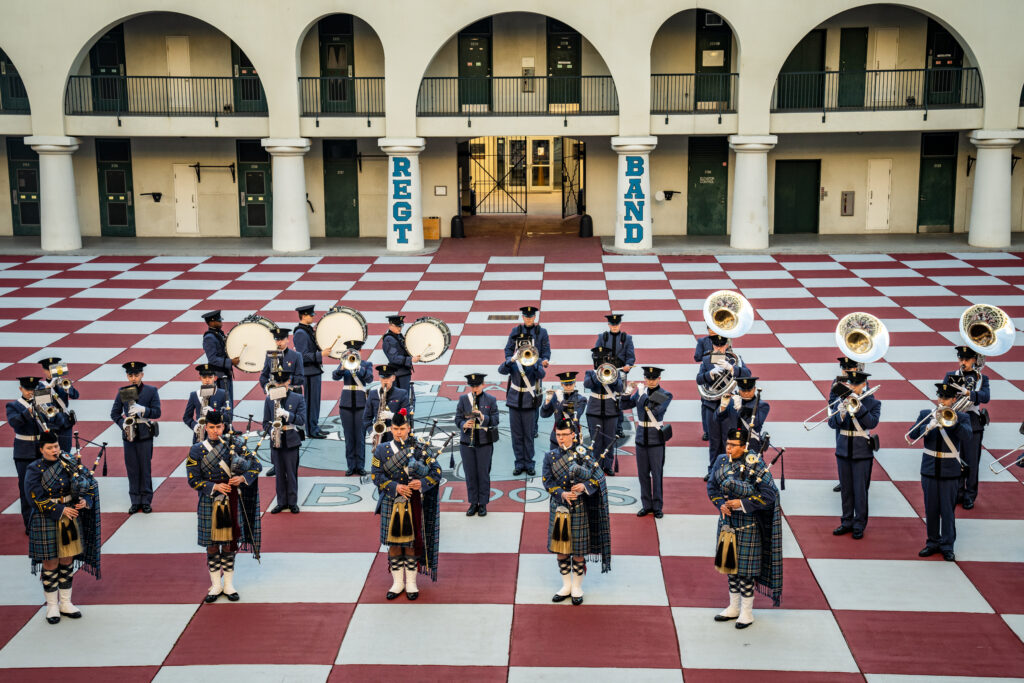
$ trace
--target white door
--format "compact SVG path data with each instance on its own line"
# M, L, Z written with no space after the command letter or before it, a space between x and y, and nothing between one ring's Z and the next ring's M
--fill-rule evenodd
M875 41L873 69L877 71L889 71L889 73L877 73L872 76L874 80L874 105L879 106L896 106L903 103L906 96L911 90L909 82L901 82L901 74L890 71L896 69L898 54L899 28L874 28Z
M889 230L890 217L891 172L892 159L868 159L866 228L870 230Z
M530 181L529 186L530 190L552 190L553 156L553 138L529 138Z
M183 234L199 234L198 218L197 183L195 170L186 164L173 164L176 233Z
M191 88L191 68L188 36L165 36L167 68L167 75L176 78L169 79L167 92L168 100L167 105L171 111L187 110L192 99Z

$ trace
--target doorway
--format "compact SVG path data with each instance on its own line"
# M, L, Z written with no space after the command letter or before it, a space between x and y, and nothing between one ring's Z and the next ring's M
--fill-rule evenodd
M128 110L127 88L125 82L125 56L123 23L112 28L91 47L89 54L93 104L93 111L103 111L124 112Z
M917 224L918 232L952 232L955 203L955 179L957 160L958 132L947 133L923 133L921 143L921 160L919 182L919 199Z
M564 23L548 18L547 23L547 74L549 78L547 86L547 99L549 113L560 113L579 110L581 96L581 58L582 38L579 33Z
M775 166L774 219L773 230L774 234L817 234L819 226L820 184L820 160L777 160Z
M176 234L199 235L198 211L198 189L196 173L194 168L187 164L172 164L175 211Z
M355 111L354 66L354 44L352 15L346 14L337 14L321 19L318 23L320 58L320 77L330 80L322 81L320 90L322 111L326 113L342 113Z
M96 139L96 145L101 235L111 237L135 237L135 229L132 170L130 141L127 137L117 139Z
M926 74L926 97L929 105L955 104L960 100L961 88L961 71L964 53L958 41L948 30L932 19L928 19L927 42L928 57Z
M1 48L0 51L0 110L29 112L29 104L27 92L15 66Z
M40 190L38 154L24 143L21 138L6 137L7 153L11 191L13 232L14 236L40 236Z
M238 176L240 203L240 236L245 237L270 237L272 233L271 161L269 154L261 145L259 140L239 140L237 144Z
M860 108L864 106L868 33L868 27L841 28L840 40L839 71L838 78L838 106Z
M704 10L697 10L695 96L695 105L698 110L718 110L731 108L731 87L730 80L732 31L718 14Z
M359 237L358 175L357 160L357 145L355 140L323 140L325 233L327 237Z
M248 56L232 41L231 48L232 53L234 109L237 113L267 112L267 107L266 97L256 70Z
M728 162L729 151L727 137L690 137L688 148L688 180L686 234L691 235L725 235L727 230Z
M460 110L464 112L486 111L490 109L492 94L491 90L492 60L491 42L492 38L492 19L487 18L469 26L458 34L458 93Z

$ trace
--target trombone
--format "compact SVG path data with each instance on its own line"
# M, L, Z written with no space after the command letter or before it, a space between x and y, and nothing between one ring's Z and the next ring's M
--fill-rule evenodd
M1023 444L1010 451L998 458L994 462L989 465L990 470L995 474L1001 474L1007 470L1015 464L1021 465L1021 457L1016 458L1006 465L999 465L1003 460L1023 449L1024 449L1024 444ZM1024 435L1024 423L1022 423L1019 431ZM997 465L1001 466L997 469Z
M905 439L908 444L912 445L923 438L932 428L925 429L917 438L910 440L910 434L922 425L928 423L934 418L940 427L947 428L954 426L958 422L957 413L953 406L947 406L937 405L930 413L919 420L913 426L905 435Z
M881 385L875 385L870 389L861 394L857 395L852 393L844 397L838 397L821 409L817 411L804 420L803 423L805 430L810 431L824 423L826 423L836 410L843 410L852 415L859 412L863 399L875 393L879 389ZM825 417L815 421L814 420L820 413L828 411ZM843 382L842 385L849 388L849 385Z

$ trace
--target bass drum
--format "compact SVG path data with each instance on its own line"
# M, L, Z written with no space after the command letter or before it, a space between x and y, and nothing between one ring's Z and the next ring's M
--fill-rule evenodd
M432 317L421 317L410 325L405 335L406 348L412 356L420 355L420 362L431 362L438 359L448 350L451 338L450 328L442 321Z
M350 341L357 340L365 342L367 334L367 325L364 316L358 311L352 308L344 306L334 306L326 313L317 324L315 332L316 340L321 349L331 349L328 356L334 359L339 359L344 355L345 349L344 343Z
M253 314L246 317L231 329L227 336L226 345L226 351L229 358L239 357L240 361L236 367L241 371L250 373L263 371L267 352L277 349L272 333L277 330L278 326L267 318Z

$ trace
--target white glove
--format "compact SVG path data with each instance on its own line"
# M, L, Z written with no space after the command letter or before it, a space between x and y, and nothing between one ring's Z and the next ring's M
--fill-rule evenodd
M145 408L138 404L134 404L129 410L129 415L136 415L143 416L145 413Z
M394 413L392 411L388 410L384 410L381 414L382 419L386 420L390 420L394 417Z
M721 398L720 403L723 409L727 408L731 400L731 395L727 394Z
M938 421L934 418L932 418L929 422L926 429L930 430L936 428L938 425Z
M275 411L275 415L276 417L284 419L289 417L289 412L283 408L279 407Z
M721 367L717 366L711 370L710 373L711 376L715 377L723 373L724 371L725 370Z
M206 415L214 409L211 406L207 405L202 408L202 415Z

